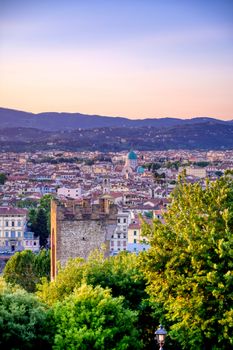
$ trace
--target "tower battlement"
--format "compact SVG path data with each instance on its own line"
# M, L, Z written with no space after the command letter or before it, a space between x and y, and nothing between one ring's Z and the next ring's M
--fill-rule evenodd
M56 199L51 201L51 280L56 277L58 260L63 267L69 258L82 257L86 259L93 250L101 248L104 244L106 248L106 255L109 255L109 242L117 224L117 206L111 203L111 197L106 194L99 198L99 204L91 204L90 199L84 199L80 205L71 200L63 202Z

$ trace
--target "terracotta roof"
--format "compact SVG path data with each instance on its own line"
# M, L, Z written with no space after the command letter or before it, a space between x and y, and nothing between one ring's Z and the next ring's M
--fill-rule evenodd
M29 212L28 211L27 209L16 208L8 207L0 207L0 215L25 215Z

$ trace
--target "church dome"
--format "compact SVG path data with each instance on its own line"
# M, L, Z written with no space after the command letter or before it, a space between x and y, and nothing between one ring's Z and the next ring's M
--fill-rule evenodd
M128 160L137 160L137 156L135 152L131 151L130 151L127 156Z
M139 174L143 174L145 170L142 166L139 166L137 169L137 173Z

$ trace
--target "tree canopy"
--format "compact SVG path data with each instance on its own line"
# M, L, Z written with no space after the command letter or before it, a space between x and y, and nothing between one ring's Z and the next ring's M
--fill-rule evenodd
M138 258L135 254L123 253L116 256L106 259L103 252L95 251L85 262L82 258L71 259L64 269L60 269L55 282L49 282L44 279L42 284L37 286L38 290L37 294L41 300L50 305L54 305L57 301L61 301L84 283L95 287L100 286L103 288L110 288L113 297L123 296L124 298L122 302L125 307L138 312L137 326L140 331L144 344L145 348L151 349L151 345L153 342L153 333L155 325L159 320L153 317L153 311L149 302L148 295L145 290L146 284L145 279L138 266Z
M53 340L53 328L51 327L50 316L50 312L47 307L40 302L33 294L30 294L25 291L18 289L13 289L9 287L1 280L0 283L0 348L6 350L48 349L51 349L51 340Z
M4 269L3 274L5 280L9 283L20 286L29 292L34 292L36 288L36 284L39 283L41 278L43 277L47 279L49 278L50 270L50 255L49 251L43 250L38 254L35 254L29 250L24 251L15 253L8 261Z
M80 288L76 289L73 293L62 302L57 303L54 308L54 318L56 326L55 344L54 349L58 350L63 349L77 349L88 350L92 349L101 350L109 349L113 350L132 349L142 349L142 343L139 339L139 333L135 326L137 319L137 313L125 308L122 297L115 298L110 295L110 290L104 289L99 286L94 287L83 284Z
M40 200L38 208L32 208L29 212L29 225L32 231L33 232L34 232L36 236L39 236L40 244L41 247L47 247L48 239L50 232L50 216L51 200L53 196L49 194L43 196Z
M164 216L165 224L157 220L152 227L145 224L144 230L149 236L151 240L151 248L141 256L142 267L149 284L147 290L153 302L162 304L164 311L164 316L170 326L170 336L179 343L182 349L196 350L207 349L229 349L233 344L233 314L232 307L233 291L232 287L233 277L233 181L226 177L211 183L207 182L205 190L198 184L180 183L174 193L172 203L168 211Z
M2 173L0 173L0 185L4 185L4 184L7 179L7 178L6 174Z

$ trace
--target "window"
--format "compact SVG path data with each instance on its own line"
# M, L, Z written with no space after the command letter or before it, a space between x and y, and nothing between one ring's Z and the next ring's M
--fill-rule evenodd
M21 221L19 219L18 221L18 225L20 228L21 224Z
M134 239L134 243L137 243L137 241L138 240Z
M18 237L21 237L21 232L18 232Z
M123 222L126 223L126 219L125 217Z
M116 220L118 221L118 223L122 222L119 220L121 219Z
M120 234L118 234L118 238L120 239Z
M7 220L5 223L5 227L6 225L8 228L9 222Z
M8 241L5 241L5 246L8 246Z
M117 244L119 248L121 244L121 241L118 241Z
M5 237L8 238L8 233L9 235L8 231L5 231Z
M35 240L34 242L34 246L36 246L37 245Z
M126 241L123 241L123 246L126 247Z
M111 246L114 246L114 241L111 241Z
M26 241L26 246L28 246L28 241Z
M15 238L15 231L11 231L11 238Z
M12 226L14 227L15 226L15 222L13 220L12 222Z
M137 231L134 231L134 236L138 235L137 234Z

